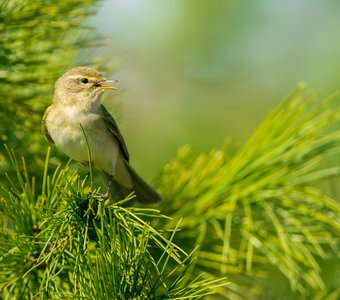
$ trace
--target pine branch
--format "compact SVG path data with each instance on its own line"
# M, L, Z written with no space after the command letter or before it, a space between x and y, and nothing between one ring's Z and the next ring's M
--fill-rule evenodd
M27 299L38 297L42 299L68 298L77 299L195 299L214 293L214 290L226 284L226 280L197 276L192 279L184 281L194 260L194 252L188 254L172 241L179 229L178 224L172 229L166 232L154 228L150 224L169 219L154 208L125 208L115 204L107 206L101 198L98 190L91 191L86 179L81 181L77 173L70 173L67 168L58 168L50 175L48 171L49 150L47 155L42 186L36 186L29 175L23 158L20 164L12 151L8 150L9 159L16 171L16 178L9 177L11 188L3 190L0 205L2 232L0 239L0 288L4 299L22 298ZM36 192L41 189L41 193Z
M214 274L226 274L234 284L227 287L251 295L248 278L252 280L252 285L259 290L254 293L261 293L261 285L270 279L273 270L280 270L290 283L293 292L303 295L314 289L321 290L325 288L321 264L323 260L335 258L339 252L340 207L338 202L314 185L316 181L339 175L339 166L322 167L322 161L329 155L340 150L340 132L334 124L339 125L340 116L339 93L321 101L300 86L294 94L287 99L271 113L243 146L234 154L228 154L228 148L221 150L214 150L207 154L194 155L188 147L182 148L175 160L167 165L158 183L159 188L165 199L160 210L176 219L183 218L181 232L176 237L177 244L192 246L200 245L199 258L197 262L199 269L207 270Z

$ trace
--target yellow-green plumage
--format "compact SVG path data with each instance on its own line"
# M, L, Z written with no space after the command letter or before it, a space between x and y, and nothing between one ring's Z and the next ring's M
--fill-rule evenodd
M109 191L111 184L114 190L110 192L122 195L135 191L138 201L145 203L155 202L161 199L158 193L133 170L129 163L129 154L124 140L116 122L103 105L100 104L100 97L104 91L116 88L105 86L102 84L113 82L104 78L102 74L91 68L83 67L79 67L71 70L58 79L56 83L53 104L47 108L42 121L42 129L47 141L53 144L68 156L80 162L85 162L89 161L88 148L90 149L92 163L106 175L109 180Z

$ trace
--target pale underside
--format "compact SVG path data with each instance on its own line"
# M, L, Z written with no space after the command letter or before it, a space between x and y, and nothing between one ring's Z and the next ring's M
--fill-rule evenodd
M48 116L45 123L49 134L58 149L76 161L85 162L89 162L89 150L92 163L99 169L108 174L113 175L115 179L126 187L131 189L132 185L130 176L125 167L122 154L120 150L119 143L117 139L107 128L102 115L99 111L83 113L74 106L64 106L57 109L49 109ZM62 108L62 113L59 112Z

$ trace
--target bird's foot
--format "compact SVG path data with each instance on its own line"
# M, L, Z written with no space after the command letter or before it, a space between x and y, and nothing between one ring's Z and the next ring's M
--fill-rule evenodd
M106 194L100 194L100 198L105 201L108 199L109 199L110 195L109 196L109 192L104 193Z
M109 199L110 196L108 192L104 193L100 193L91 191L87 194L87 197L96 196L98 196L102 199L100 200L107 201L105 200Z

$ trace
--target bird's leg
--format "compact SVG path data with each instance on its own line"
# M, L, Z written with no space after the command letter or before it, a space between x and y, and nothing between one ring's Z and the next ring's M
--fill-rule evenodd
M101 195L101 197L103 200L107 200L110 196L110 192L112 187L113 179L113 175L109 175L109 179L107 187L107 191L106 193Z
M113 175L109 175L109 179L107 187L107 194L110 195L111 187L112 189L113 179Z

